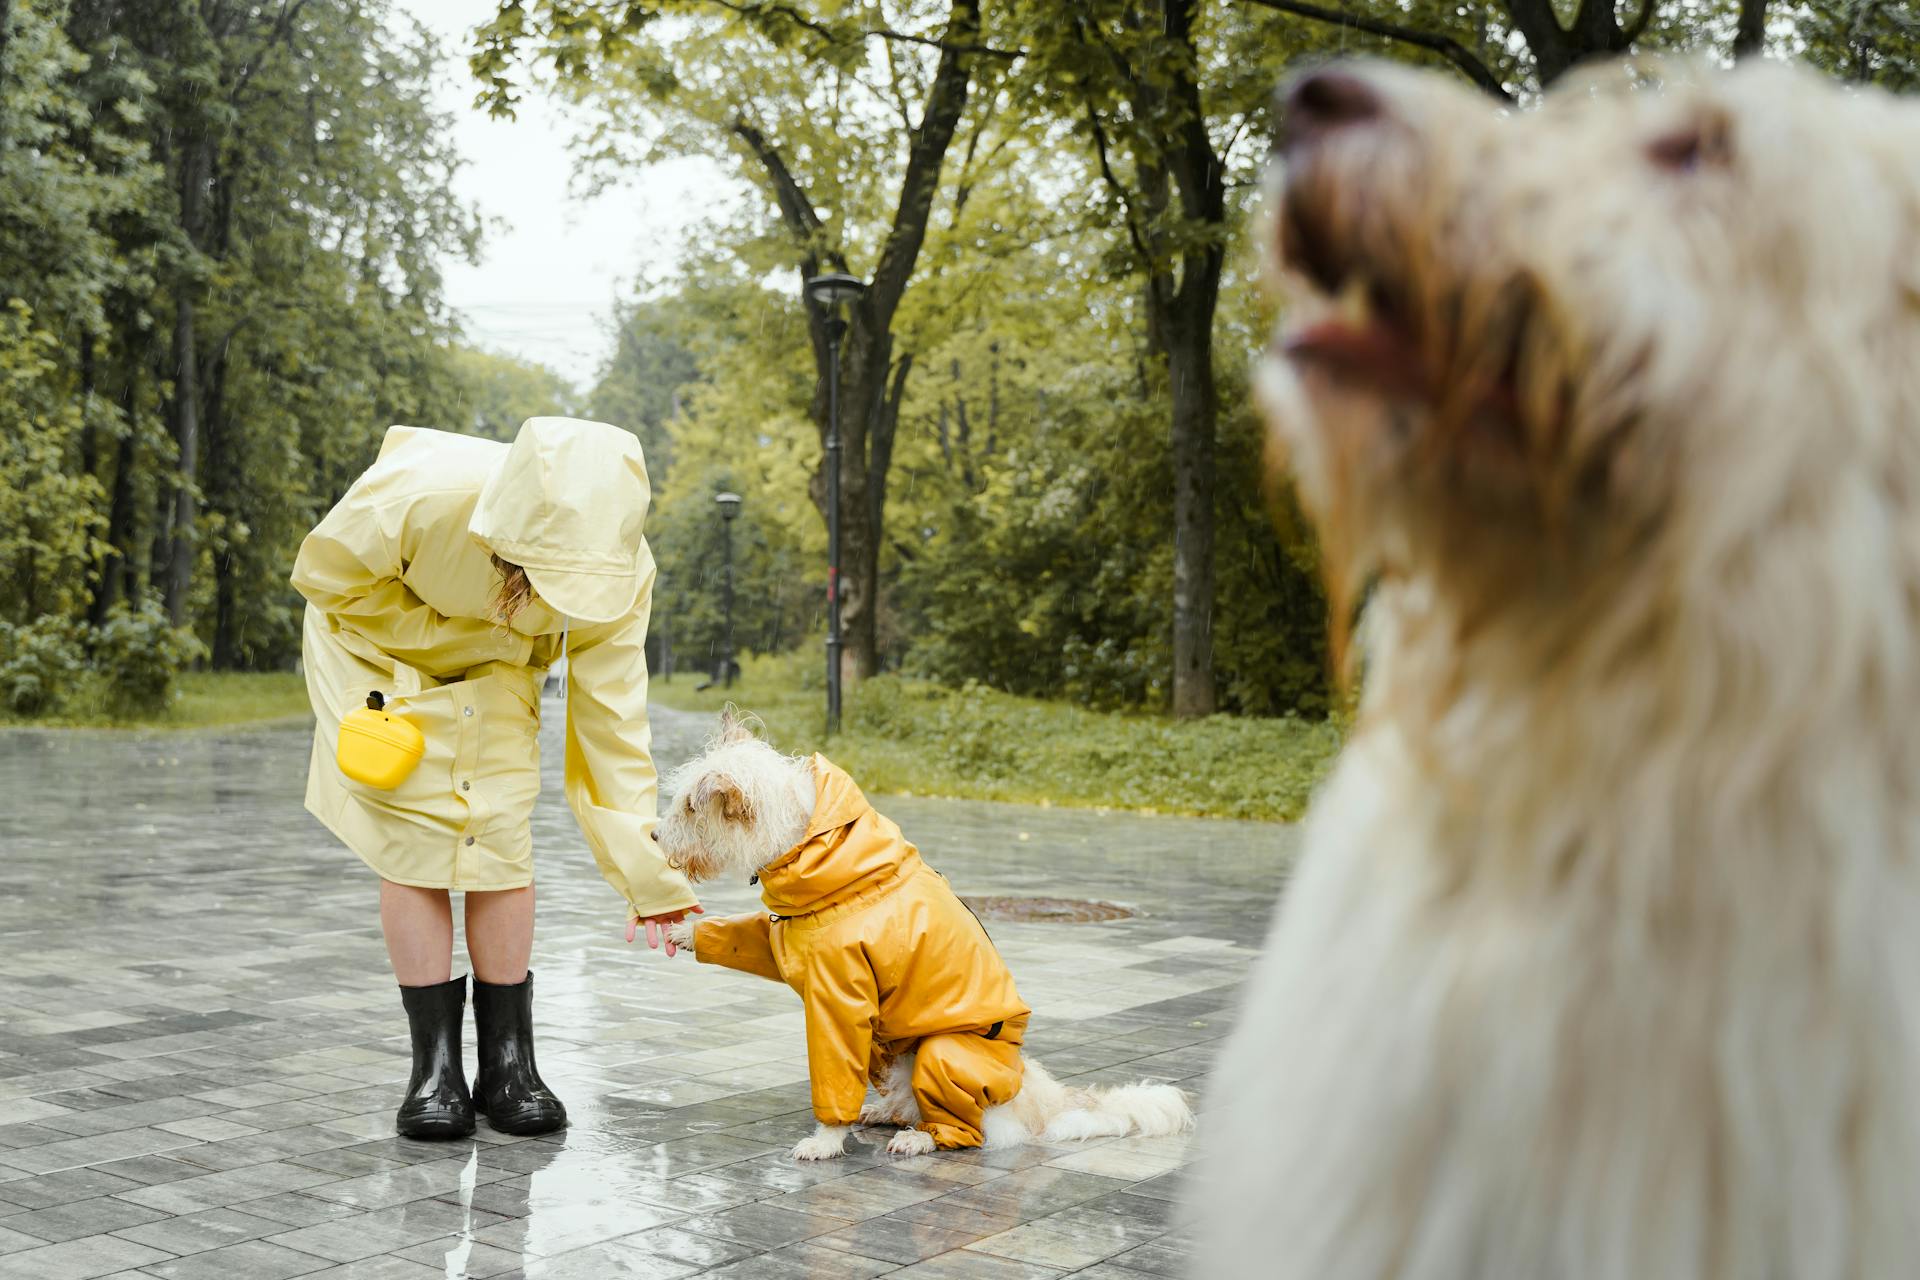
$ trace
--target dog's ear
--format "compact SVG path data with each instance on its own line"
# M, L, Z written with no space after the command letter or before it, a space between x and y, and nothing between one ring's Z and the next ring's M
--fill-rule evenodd
M735 778L723 773L712 773L700 778L694 793L695 807L704 808L717 802L724 820L737 823L751 823L753 819L753 805Z
M725 745L754 740L756 727L761 723L757 717L740 709L736 704L729 702L722 709L718 740L719 744Z

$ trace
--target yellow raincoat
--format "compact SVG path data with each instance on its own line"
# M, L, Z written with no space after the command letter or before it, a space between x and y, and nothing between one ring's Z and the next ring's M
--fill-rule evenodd
M874 810L849 776L822 756L813 757L817 803L802 842L760 872L759 883L768 912L700 922L694 936L696 958L790 984L803 1000L814 1115L822 1123L847 1126L859 1119L869 1078L877 1084L896 1055L917 1050L912 1086L927 1130L942 1148L979 1146L983 1110L1016 1096L1021 1082L1020 1046L1029 1012L983 926L891 821Z
M619 428L567 419L529 419L512 445L408 426L389 429L376 462L304 540L291 579L307 601L303 642L305 674L317 722L305 806L382 877L400 884L470 891L514 890L532 882L530 816L539 788L539 692L544 671L565 649L568 660L565 792L600 869L636 915L666 914L697 901L683 876L667 867L655 841L657 784L650 751L644 650L655 567L641 534L649 490L637 440ZM342 713L364 704L371 689L424 732L427 753L395 790L375 790L344 776L334 761ZM491 552L527 568L536 595L507 628L490 619L490 603L500 581Z

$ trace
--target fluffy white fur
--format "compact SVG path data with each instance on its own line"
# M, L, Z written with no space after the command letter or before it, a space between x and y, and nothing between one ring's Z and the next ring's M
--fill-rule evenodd
M1306 845L1213 1088L1224 1122L1205 1131L1200 1275L1267 1280L1894 1280L1920 1266L1920 117L1775 67L1724 74L1682 67L1660 92L1575 92L1511 117L1438 80L1363 68L1381 111L1289 154L1278 208L1293 296L1282 339L1297 354L1342 280L1380 287L1427 392L1277 353L1261 372L1274 434L1323 533L1336 589L1376 582L1363 630L1364 696L1354 736L1309 817Z
M665 782L670 797L656 835L670 863L698 882L730 874L746 881L802 840L816 800L810 759L784 756L753 734L749 721L728 708L717 736L701 756L676 770ZM984 1145L989 1148L1016 1147L1034 1139L1055 1142L1124 1135L1160 1136L1184 1132L1193 1126L1187 1097L1176 1086L1145 1083L1114 1087L1075 1087L1057 1083L1038 1061L1023 1055L1023 1086L1012 1102L987 1109L983 1121ZM888 1143L888 1153L907 1157L933 1151L932 1136L912 1128L922 1120L910 1087L914 1056L909 1052L891 1062L883 1090L870 1094L860 1122L903 1127ZM829 1159L843 1154L850 1128L821 1124L792 1151L802 1161ZM691 952L698 921L690 919L670 926L668 934L678 950Z

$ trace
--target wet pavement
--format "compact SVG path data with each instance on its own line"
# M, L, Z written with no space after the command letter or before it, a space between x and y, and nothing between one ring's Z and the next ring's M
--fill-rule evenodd
M785 1153L810 1127L799 1004L784 987L623 944L620 902L599 878L559 794L558 703L543 733L548 781L534 824L541 894L534 956L541 1071L571 1107L573 1127L550 1137L418 1144L392 1135L392 1111L408 1070L406 1029L380 941L373 876L300 809L309 731L303 725L198 734L0 731L0 1280L83 1280L105 1276L200 1280L681 1277L1127 1277L1184 1275L1187 1240L1172 1216L1188 1154L1184 1139L1127 1139L893 1160L880 1152L889 1131L865 1129L848 1159L801 1167ZM1101 923L993 922L991 929L1035 1013L1026 1048L1061 1077L1094 1083L1154 1079L1196 1089L1213 1059L1294 845L1291 828L897 797L880 803L964 895L1085 899L1128 907L1134 918ZM656 752L664 770L695 749L706 720L655 708ZM724 885L706 899L710 913L753 909L753 890Z

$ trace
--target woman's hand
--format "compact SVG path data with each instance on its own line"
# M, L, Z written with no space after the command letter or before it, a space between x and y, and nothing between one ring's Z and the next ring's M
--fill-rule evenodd
M626 941L630 944L635 940L638 926L643 923L646 927L647 946L651 949L659 949L664 942L667 957L674 957L677 953L676 944L667 936L667 927L685 919L691 914L704 914L704 909L697 904L682 911L643 917L631 917L626 928Z

